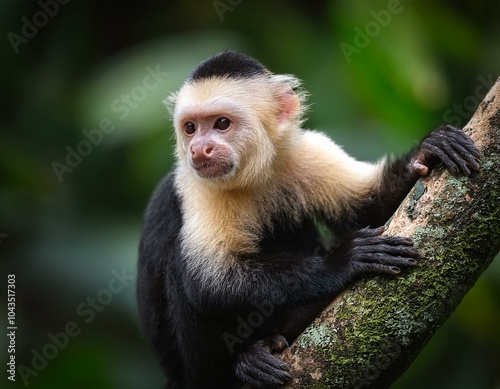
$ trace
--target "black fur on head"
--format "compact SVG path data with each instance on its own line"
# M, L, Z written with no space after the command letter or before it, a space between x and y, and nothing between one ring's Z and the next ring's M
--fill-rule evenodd
M197 81L214 77L226 77L238 79L245 78L249 78L264 75L269 72L261 63L253 58L243 54L232 51L226 51L209 58L202 62L194 69L189 78L194 81Z

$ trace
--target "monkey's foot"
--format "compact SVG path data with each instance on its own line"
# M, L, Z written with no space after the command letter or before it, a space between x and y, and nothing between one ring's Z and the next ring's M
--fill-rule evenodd
M284 344L288 345L285 338L281 336L276 336L256 343L251 346L240 354L235 367L236 377L241 381L255 389L275 388L279 387L287 383L291 378L288 365L272 355L269 351L276 351L284 349Z

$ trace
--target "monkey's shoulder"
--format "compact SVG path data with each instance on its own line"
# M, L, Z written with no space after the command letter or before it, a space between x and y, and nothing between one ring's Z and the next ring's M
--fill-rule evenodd
M182 225L182 217L179 198L175 190L174 183L174 175L171 171L158 185L152 195L145 213L144 220L144 224L140 246L141 256L149 256L148 253L162 252L168 246L174 245Z

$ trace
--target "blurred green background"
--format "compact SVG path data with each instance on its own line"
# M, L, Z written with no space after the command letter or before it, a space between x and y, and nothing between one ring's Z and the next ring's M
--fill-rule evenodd
M119 2L51 0L5 0L0 3L1 48L0 217L1 280L6 297L7 274L16 274L16 364L25 366L12 384L4 371L0 376L0 387L63 388L160 388L164 379L139 326L135 298L136 253L144 208L153 189L172 164L172 130L162 100L178 88L195 63L224 49L236 49L255 56L276 73L293 73L302 79L311 96L307 127L324 129L353 156L372 161L389 152L396 154L408 149L429 130L445 122L463 127L500 72L500 4L497 0L422 1L280 1L248 0ZM496 260L409 370L392 388L500 388L500 262ZM8 338L1 336L0 360L6 369ZM6 329L6 313L1 314L0 324ZM8 311L2 296L2 312Z

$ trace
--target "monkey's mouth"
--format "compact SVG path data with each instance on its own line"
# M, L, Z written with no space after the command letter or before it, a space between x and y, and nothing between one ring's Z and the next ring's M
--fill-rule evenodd
M223 176L231 172L234 167L234 163L224 162L203 162L203 163L191 164L200 178L211 179Z

